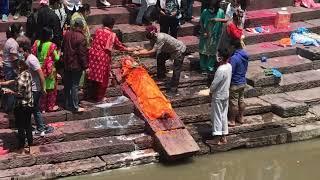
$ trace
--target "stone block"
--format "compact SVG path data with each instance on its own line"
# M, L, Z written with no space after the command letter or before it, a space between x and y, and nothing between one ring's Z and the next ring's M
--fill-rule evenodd
M112 169L130 166L152 163L160 161L159 160L159 154L152 149L146 149L144 150L139 150L128 153L123 153L111 155L106 155L101 157L106 164L106 168L108 169Z
M318 47L298 47L297 49L297 53L301 56L311 60L320 60L320 52Z
M314 60L313 63L313 69L318 70L320 69L320 60Z
M53 179L61 177L80 175L84 174L93 173L105 170L105 163L101 159L97 157L93 157L93 158L70 161L56 164L52 164L36 165L28 167L22 167L13 169L9 169L0 171L0 178L23 179Z
M113 154L125 152L129 152L135 150L135 142L133 141L137 138L134 136L129 136L122 136L104 137L92 139L83 140L66 142L57 143L45 145L37 146L33 147L31 153L36 159L37 164L41 164L56 163L75 160L79 159L83 159L96 156L109 154Z
M0 157L0 170L9 169L20 167L32 166L32 165L36 164L36 159L34 156L30 155L23 155L15 153L11 153L1 156Z
M296 99L295 98L282 93L283 94L279 94L260 96L259 98L271 104L272 106L272 112L280 116L281 117L288 117L305 115L307 113L308 109L308 105L303 102Z
M196 87L192 87L182 88L178 90L178 95L173 97L169 97L169 101L170 100L172 105L174 108L179 107L189 106L201 104L208 103L211 101L208 95L209 91L207 86L194 86Z
M317 88L313 88L302 90L287 92L286 94L290 96L290 97L294 97L297 100L307 103L318 103L320 100L320 87L315 87Z

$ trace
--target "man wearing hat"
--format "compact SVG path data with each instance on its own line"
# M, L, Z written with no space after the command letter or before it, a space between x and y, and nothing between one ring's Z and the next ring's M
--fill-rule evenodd
M151 24L150 26L146 27L146 36L150 41L151 45L153 45L153 48L149 50L144 49L139 51L134 52L135 55L144 56L156 56L157 60L157 78L162 79L166 78L166 69L165 62L169 59L174 60L173 73L171 80L169 84L167 84L167 91L170 93L177 93L178 86L184 58L185 57L186 47L184 43L165 33L158 33L157 28Z

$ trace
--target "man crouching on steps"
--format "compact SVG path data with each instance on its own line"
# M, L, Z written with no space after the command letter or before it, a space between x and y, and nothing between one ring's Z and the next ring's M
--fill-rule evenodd
M228 117L229 95L229 90L231 81L232 73L232 67L228 62L229 58L229 54L227 49L222 49L224 50L219 49L217 58L219 66L215 74L214 79L211 85L210 90L210 98L212 99L211 106L212 136L219 136L220 138L217 143L217 145L222 145L227 143L226 135L228 134Z
M166 69L165 62L169 59L174 60L173 75L169 84L167 84L167 92L173 95L177 93L180 77L181 72L184 58L185 57L186 47L183 42L180 41L167 34L163 33L158 33L157 28L151 25L146 28L146 36L150 41L151 45L154 47L150 50L143 49L139 51L134 52L134 55L145 56L152 56L156 55L157 59L157 78L162 79L166 78Z

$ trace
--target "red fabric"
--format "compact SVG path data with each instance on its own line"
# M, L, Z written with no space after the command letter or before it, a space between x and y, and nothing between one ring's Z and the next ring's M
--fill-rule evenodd
M111 52L113 48L117 49L118 50L124 50L125 46L121 43L114 32L113 32L108 28L101 28L96 30L95 37L91 45L91 47L89 51L89 68L88 79L102 83L108 83L109 76L111 63Z
M53 43L51 43L51 44L46 57L42 63L42 64L41 68L43 72L45 77L47 77L51 75L54 70L54 51L57 50L57 46ZM32 52L35 56L39 57L38 54L38 44L39 40L36 40L32 48Z
M5 155L9 153L9 150L7 150L2 147L0 147L0 155Z
M227 33L234 39L241 39L241 37L243 34L243 29L238 28L233 22L232 22L228 24L227 29Z
M56 88L53 90L47 91L47 93L41 96L40 102L41 108L40 106L42 112L43 111L49 112L54 110L52 109L56 106L57 94L57 90Z

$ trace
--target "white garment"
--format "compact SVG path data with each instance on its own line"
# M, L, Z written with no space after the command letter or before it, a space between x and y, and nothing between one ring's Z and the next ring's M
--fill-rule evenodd
M212 93L211 111L212 131L212 135L216 136L217 135L224 135L228 134L228 116L227 118L229 103L229 90L231 81L232 73L232 68L231 64L227 63L220 66L218 68L215 74L215 76L210 88L210 92Z
M81 0L65 0L67 8L69 8L67 9L71 11L74 10L74 7L76 11L78 11L82 4L81 5Z
M54 11L55 13L59 18L61 25L61 27L62 29L66 21L67 17L67 15L63 6L62 5L60 9L55 9Z
M213 99L218 99L223 100L229 98L229 91L232 75L232 68L231 64L227 63L218 67L218 68L215 74L214 79L210 87L210 91L213 95L212 96Z
M242 9L241 6L236 7L236 8L232 7L231 3L229 3L226 10L225 15L226 18L232 21L233 15L236 11L236 9ZM243 29L244 25L246 16L245 14L247 13L244 13L241 21L241 26Z
M229 99L222 100L216 99L211 102L211 112L212 130L212 135L214 136L223 135L227 135L228 133L228 119L227 114L228 116Z

